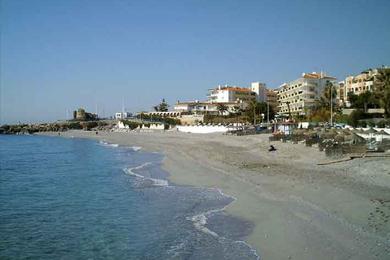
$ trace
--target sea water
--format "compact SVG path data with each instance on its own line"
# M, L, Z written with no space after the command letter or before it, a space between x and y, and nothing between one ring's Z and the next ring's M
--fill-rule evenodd
M173 185L167 179L168 173L161 169L161 154L143 152L141 147L123 147L105 142L98 142L86 139L34 136L0 136L0 259L211 259L258 259L258 253L242 240L254 229L252 224L226 214L223 209L235 199L215 189Z

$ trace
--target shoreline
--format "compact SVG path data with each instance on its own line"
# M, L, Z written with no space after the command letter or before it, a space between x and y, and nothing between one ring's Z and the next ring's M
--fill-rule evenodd
M345 259L349 258L360 259L385 259L388 253L390 232L389 224L390 206L390 176L385 169L390 169L390 160L374 159L355 160L335 165L321 166L315 165L321 161L325 161L325 155L314 148L303 147L305 145L274 142L279 151L272 153L267 152L268 136L263 135L236 137L217 134L197 135L173 132L133 133L114 133L100 132L96 136L94 132L74 131L60 133L64 137L77 137L92 138L126 146L139 146L149 152L161 152L164 156L162 167L170 174L169 180L176 184L220 189L226 195L235 197L236 201L227 205L226 212L254 223L255 228L245 241L255 249L262 259ZM383 213L370 218L378 210ZM43 133L43 135L59 135L56 133Z

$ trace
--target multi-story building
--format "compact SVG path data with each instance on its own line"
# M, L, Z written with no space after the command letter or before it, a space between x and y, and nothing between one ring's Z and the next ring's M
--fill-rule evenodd
M266 102L267 98L267 94L268 88L267 90L266 85L267 84L258 82L254 82L252 83L251 84L251 91L255 93L256 93L256 100L259 102Z
M337 102L340 107L343 107L345 104L345 85L344 81L339 81L336 86L337 98Z
M289 113L302 115L306 114L308 110L312 108L316 101L322 94L327 82L335 82L336 78L327 76L323 73L318 73L314 72L312 73L303 73L301 77L291 82L282 84L277 90L277 98L278 102L279 114L289 114Z
M226 102L202 102L195 100L197 101L183 102L177 102L174 107L174 111L178 112L182 114L194 114L201 115L205 114L216 115L220 114L219 107L220 105L224 105L226 107L226 111L224 111L224 114L235 113L239 111L236 109L245 109L247 104L248 103L242 102L244 101Z
M388 67L381 67L383 68L371 69L366 70L355 76L350 76L346 77L345 82L344 90L343 92L345 104L348 108L350 105L350 101L349 103L348 97L349 93L352 93L356 95L359 95L367 91L372 91L375 87L376 82L376 78L380 70L387 70L390 68Z
M210 89L207 98L208 98L208 102L219 103L225 103L234 102L238 101L249 102L256 99L256 93L254 92L249 88L244 88L233 86L229 86L225 85L227 86L218 86L218 87L214 89Z
M278 100L277 91L276 91L272 89L267 89L266 95L266 99L265 102L269 104L273 109L273 111L278 112L279 110L278 104Z
M202 115L207 114L215 115L220 114L221 105L223 105L227 108L223 114L237 113L238 111L246 109L252 101L265 102L269 102L270 106L272 106L275 112L277 109L277 100L276 91L269 89L267 89L265 83L253 82L249 88L243 88L235 86L219 86L214 89L210 89L207 97L207 101L203 101L177 102L174 107L174 112L179 112L183 115L188 114Z

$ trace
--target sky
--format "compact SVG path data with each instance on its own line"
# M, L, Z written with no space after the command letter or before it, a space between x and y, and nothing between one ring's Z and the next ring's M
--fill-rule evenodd
M357 74L366 69L390 64L390 0L329 0L325 1L263 0L254 1L244 0L151 1L109 0L0 0L1 7L0 70L0 124L8 123L53 121L71 116L71 111L81 107L104 116L109 116L122 110L122 102L129 112L148 110L165 98L172 107L176 101L205 100L208 89L224 84L248 87L251 82L265 82L270 89L297 78L304 72L323 71L342 80L349 75Z

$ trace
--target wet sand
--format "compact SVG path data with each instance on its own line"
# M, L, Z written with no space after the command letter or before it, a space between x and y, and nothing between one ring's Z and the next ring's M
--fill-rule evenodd
M323 152L319 152L317 147L306 147L302 144L294 144L268 141L268 135L242 136L229 136L218 134L189 134L176 132L120 133L93 132L77 131L68 131L60 135L67 137L80 137L95 138L109 142L127 146L139 146L149 152L160 152L164 154L163 168L169 172L171 181L178 184L220 188L224 193L236 197L236 201L227 207L227 213L249 220L255 224L255 228L247 240L258 252L262 259L387 259L390 252L390 158L364 158L335 164L319 166L316 164L328 160ZM268 152L268 148L271 143L278 149L274 152Z

